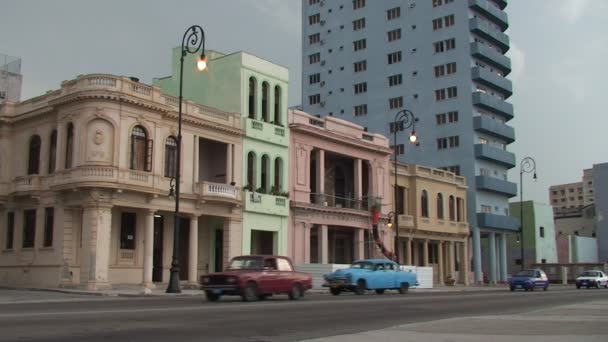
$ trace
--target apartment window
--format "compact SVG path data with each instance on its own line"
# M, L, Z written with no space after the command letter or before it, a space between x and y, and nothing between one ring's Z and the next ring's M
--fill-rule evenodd
M309 44L312 45L320 42L320 34L318 33L310 35L309 36Z
M367 84L366 82L362 82L354 85L354 93L357 94L363 93L367 92Z
M403 97L395 97L397 98L393 98L389 99L389 107L390 109L394 109L403 107Z
M449 147L451 148L458 147L459 145L459 136L452 136L450 137L449 138Z
M439 19L434 19L432 22L433 26L433 30L438 30L442 28L443 26L443 22L442 18L437 18Z
M7 219L5 249L9 250L13 249L14 239L14 212L8 212L7 215Z
M455 26L455 16L453 14L451 15L446 16L443 18L444 20L445 27Z
M451 88L447 88L448 98L453 98L457 97L457 87L449 87Z
M320 21L320 15L318 12L317 14L311 15L309 17L309 25L313 25L319 23Z
M492 213L492 207L487 205L481 205L481 209L482 213Z
M446 113L439 113L441 114L436 114L436 119L437 125L442 125L447 123L447 117Z
M24 213L23 231L23 235L22 248L34 248L35 244L36 217L36 212L35 208L30 210L25 210Z
M316 4L320 2L320 0L309 0L309 5L313 5Z
M319 104L320 102L320 94L317 94L309 96L309 104L312 105Z
M482 144L488 144L489 142L487 139L483 138L480 137L479 139L479 143Z
M0 91L0 100L5 99L6 99L6 92L4 91Z
M49 207L45 208L44 236L43 243L43 247L52 247L53 243L54 225L54 208L52 207Z
M354 50L354 51L358 51L364 49L366 49L366 39L361 39L353 42Z
M458 111L450 111L452 112L448 112L448 119L450 123L458 122L459 120L459 115Z
M433 0L433 7L437 7L442 5L442 0Z
M309 56L309 64L313 64L321 62L320 61L320 53L315 53L310 55Z
M436 79L438 77L441 77L445 75L445 65L439 65L434 67L435 75Z
M56 166L56 162L57 140L57 130L53 130L51 134L50 140L49 153L49 158L48 173L51 174L55 172Z
M147 134L145 130L142 126L135 126L132 131L131 136L131 162L130 169L150 172L152 168L152 157L153 141L147 138Z
M440 169L451 172L457 175L458 177L460 174L460 166L449 166L445 167L440 167Z
M391 145L390 147L393 151L393 153L397 155L401 155L404 154L404 144L399 144L397 145Z
M386 34L388 34L388 41L390 42L401 39L401 29L397 29L390 31Z
M353 63L354 68L354 72L361 72L366 70L366 66L367 66L366 60L362 60L364 61L360 61Z
M402 54L401 51L396 51L398 52L391 53L387 55L388 59L388 64L392 64L396 63L401 62L402 58Z
M541 238L544 238L545 236L545 232L544 227L540 226L542 227L539 227L539 233Z
M74 137L74 127L73 123L68 123L67 128L66 149L65 164L65 168L69 170L72 166L73 153Z
M437 148L438 150L447 149L447 138L438 138L437 141Z
M355 116L360 116L367 115L368 111L367 106L367 104L361 104L363 105L358 105L354 107Z
M424 217L428 218L429 217L428 204L428 195L426 190L422 190L421 197L421 216Z
M353 30L355 31L360 30L364 28L365 28L365 18L362 18L355 20L351 23L353 23Z
M120 245L120 249L133 250L135 249L135 244L136 222L136 213L131 213L123 212L121 215Z
M353 9L356 10L360 8L361 8L365 7L365 0L353 0Z
M387 12L387 20L392 20L400 17L400 7L394 7L396 8L389 9Z
M442 193L438 193L437 198L437 203L436 201L437 209L437 218L443 220L444 218L443 201L443 197ZM453 197L450 197L450 199L453 199Z
M315 84L320 82L320 73L316 73L316 74L309 75L309 84Z
M177 158L177 147L178 145L176 137L171 136L167 138L165 145L165 161L164 176L172 178L176 176Z
M404 129L403 121L398 121L400 122L390 122L389 125L389 129L390 133L394 133L396 131L403 131Z
M435 90L435 95L436 101L441 101L446 99L446 89L437 89L439 90Z
M433 43L434 47L435 54L436 53L440 53L445 51L444 48L444 42L442 41L437 42Z
M445 45L446 51L448 50L455 49L455 38L450 38L452 39L445 40Z
M393 75L388 77L389 87L390 87L402 84L402 74L396 74L398 75Z
M446 64L447 75L456 73L456 64L457 63L454 62Z
M40 136L34 134L30 140L29 148L28 171L28 175L39 174L40 157L41 141Z
M483 176L489 176L491 175L491 171L488 169L484 168L480 168L480 174Z

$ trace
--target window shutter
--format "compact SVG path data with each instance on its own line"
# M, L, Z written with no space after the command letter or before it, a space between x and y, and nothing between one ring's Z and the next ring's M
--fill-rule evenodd
M153 150L153 140L149 139L146 144L146 158L145 171L150 172L152 171Z

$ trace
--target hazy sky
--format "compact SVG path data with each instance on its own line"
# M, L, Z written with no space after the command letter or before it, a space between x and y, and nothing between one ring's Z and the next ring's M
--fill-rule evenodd
M244 50L290 69L289 105L299 104L301 93L301 27L300 0L198 0L194 1L164 0L52 0L0 0L0 53L21 57L24 80L23 97L28 98L59 87L61 81L86 73L106 73L140 77L143 82L150 83L153 77L165 76L170 73L171 48L180 44L183 33L188 26L199 23L205 30L207 48L225 52ZM515 119L509 123L515 127L517 141L508 148L516 153L518 161L527 155L536 158L539 180L535 184L527 174L525 198L546 202L548 185L579 181L582 176L582 169L591 167L593 163L608 162L608 136L607 83L608 30L605 25L608 1L578 0L510 0L507 9L510 21L511 49L509 53L514 70L509 77L514 83L514 95L508 100L515 105ZM511 173L512 180L519 183L519 165Z

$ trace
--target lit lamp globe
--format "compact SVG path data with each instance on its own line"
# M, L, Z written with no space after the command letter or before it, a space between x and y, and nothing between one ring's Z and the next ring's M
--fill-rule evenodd
M417 141L417 136L415 132L412 132L409 138L409 139L411 143L416 143Z
M204 55L200 55L202 56L198 58L197 63L197 68L199 71L203 71L206 70L207 66L207 57Z

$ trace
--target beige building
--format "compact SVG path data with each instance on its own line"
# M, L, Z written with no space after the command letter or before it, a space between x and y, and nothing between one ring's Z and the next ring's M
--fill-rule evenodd
M443 283L449 275L458 282L468 284L470 276L469 226L466 215L466 192L467 188L465 178L443 170L416 165L410 165L398 164L398 192L396 209L399 219L400 262L407 265L424 266L432 266L434 270L434 283ZM392 172L391 183L394 187L394 172Z
M554 185L549 188L549 195L550 203L553 207L555 217L566 216L570 216L579 214L581 208L595 203L595 196L593 182L593 169L585 169L583 172L582 182Z
M172 177L175 172L178 99L162 94L159 88L140 83L135 79L105 75L86 75L61 83L61 88L19 103L5 102L0 108L0 284L40 286L80 286L90 289L106 288L113 284L142 284L147 286L168 281L172 253L174 200L168 197ZM183 149L181 193L180 250L180 279L195 284L199 274L220 269L225 260L241 252L241 214L242 134L240 116L184 101Z

